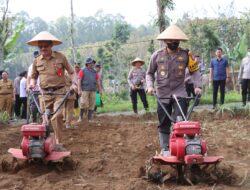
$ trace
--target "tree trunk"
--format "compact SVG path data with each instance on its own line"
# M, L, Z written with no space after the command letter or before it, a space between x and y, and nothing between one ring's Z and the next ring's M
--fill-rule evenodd
M158 20L158 24L160 33L164 31L166 27L165 13L166 7L162 4L162 0L156 0L157 2L157 8Z
M3 68L4 64L4 50L2 46L0 46L0 70L1 70L5 69Z
M75 45L74 40L74 19L73 4L73 0L71 0L71 20L70 35L72 49L73 61L75 64L76 60Z

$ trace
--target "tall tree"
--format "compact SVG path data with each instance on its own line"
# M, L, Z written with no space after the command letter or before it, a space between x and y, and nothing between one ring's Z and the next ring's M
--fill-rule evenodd
M169 23L169 17L166 17L166 10L173 10L175 5L173 0L156 0L157 6L157 10L158 18L156 22L156 23L159 27L160 32L164 31L166 27Z
M2 13L1 17L2 17L0 21L0 54L0 67L2 70L4 59L4 46L8 38L11 34L11 19L8 15L8 10L9 0L4 0L6 1L0 1L1 5L1 9L2 9L1 13Z

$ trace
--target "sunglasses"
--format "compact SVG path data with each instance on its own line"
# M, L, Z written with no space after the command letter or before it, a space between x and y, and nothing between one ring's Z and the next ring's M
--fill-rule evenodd
M46 48L45 49L49 47L51 45L49 44L47 45L42 45L38 46L39 48L40 49Z

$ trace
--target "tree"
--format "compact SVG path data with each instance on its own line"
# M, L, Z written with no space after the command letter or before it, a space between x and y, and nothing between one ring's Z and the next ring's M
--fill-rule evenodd
M129 25L125 23L116 23L112 38L115 41L121 43L121 44L126 43L129 38L130 32Z
M2 69L4 61L4 46L8 38L11 34L11 19L8 15L8 10L9 0L5 0L4 2L2 1L0 2L1 4L2 15L0 16L2 17L0 21L0 32L1 30L0 37L0 64L1 69Z
M157 6L157 10L158 18L156 22L157 26L158 25L160 33L164 31L167 25L169 25L169 17L166 17L166 10L173 10L175 5L173 1L174 0L156 0Z
M76 53L75 49L74 34L74 19L73 4L73 0L71 0L71 18L70 29L70 33L71 45L72 49L73 61L76 62Z

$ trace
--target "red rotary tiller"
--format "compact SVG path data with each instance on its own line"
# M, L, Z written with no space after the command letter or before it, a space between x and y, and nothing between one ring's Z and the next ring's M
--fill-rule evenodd
M182 115L182 118L184 118L184 121L180 121L176 122L169 114L159 99L156 95L157 100L164 111L166 115L173 123L169 141L169 147L170 155L166 156L157 155L152 158L152 162L163 165L169 165L177 170L177 182L181 182L184 177L184 171L188 168L194 166L216 164L220 162L224 158L221 156L207 156L207 147L206 140L202 139L201 126L199 122L189 121L188 120L195 105L198 100L198 96L196 96L192 105L188 112L186 118L181 108L175 95L173 97L177 103Z
M21 149L11 148L7 151L12 154L12 156L18 159L27 160L39 160L54 161L68 156L72 153L68 151L55 151L56 144L54 136L50 132L49 120L53 114L55 114L62 106L64 102L70 93L70 91L66 93L61 103L56 110L52 113L51 113L49 109L47 110L43 113L42 112L37 101L36 100L32 91L30 91L30 93L33 99L34 100L39 112L46 118L46 124L35 124L37 123L26 124L21 127L21 130L23 138L21 144ZM56 95L53 93L51 93L51 95Z

